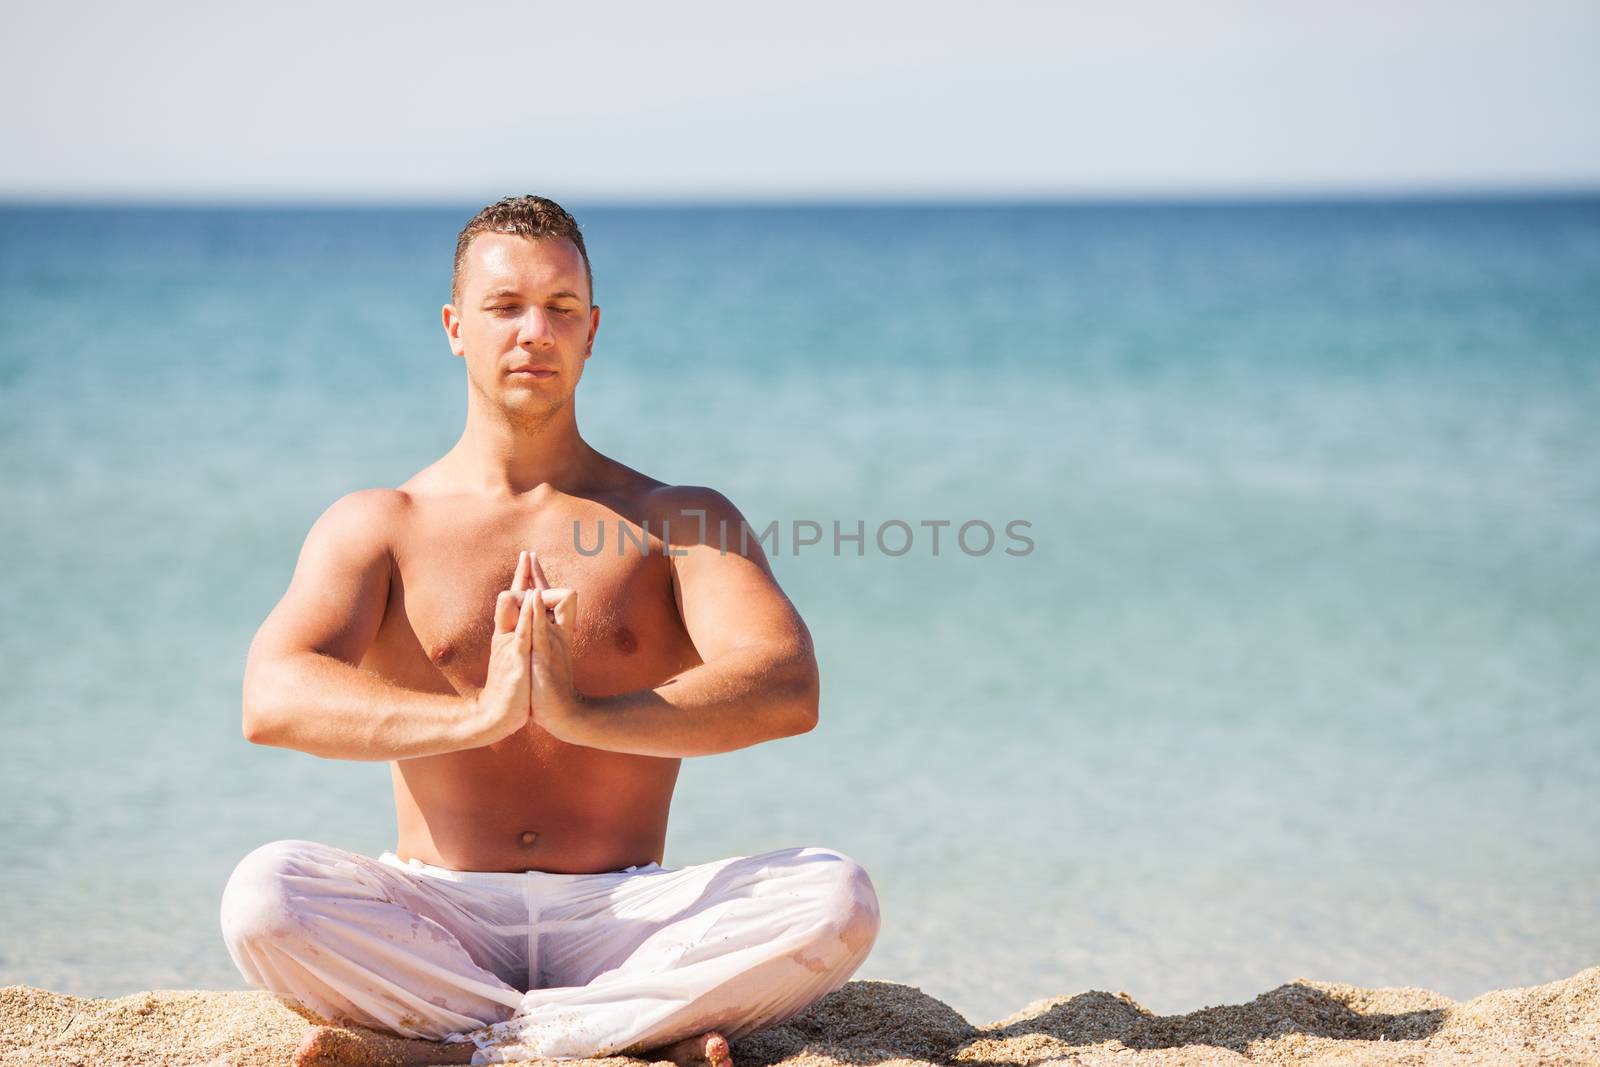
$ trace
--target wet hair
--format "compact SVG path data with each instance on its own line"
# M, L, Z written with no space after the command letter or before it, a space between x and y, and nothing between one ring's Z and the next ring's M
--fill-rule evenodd
M475 237L485 233L514 234L532 240L566 238L575 245L583 261L592 305L593 281L589 259L579 225L569 213L553 200L534 195L504 198L481 209L459 233L456 245L451 285L452 303L458 303L460 296L460 280L468 248Z

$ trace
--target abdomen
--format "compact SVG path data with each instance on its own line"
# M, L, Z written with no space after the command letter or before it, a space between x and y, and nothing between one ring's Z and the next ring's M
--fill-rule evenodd
M558 873L596 873L662 861L670 803L680 760L616 753L564 744L534 725L505 740L482 748L392 763L399 838L398 855L457 870L500 871L542 870Z

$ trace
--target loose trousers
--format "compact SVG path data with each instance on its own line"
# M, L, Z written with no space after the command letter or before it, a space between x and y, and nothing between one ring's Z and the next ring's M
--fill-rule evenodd
M239 863L224 892L220 919L230 955L247 981L331 1019L412 1037L475 1044L474 1064L640 1052L716 1028L730 1039L777 1024L844 984L866 958L878 933L878 904L870 879L857 863L830 849L798 848L677 868L648 865L599 874L459 872L385 854L377 859L309 841L287 840L261 846Z

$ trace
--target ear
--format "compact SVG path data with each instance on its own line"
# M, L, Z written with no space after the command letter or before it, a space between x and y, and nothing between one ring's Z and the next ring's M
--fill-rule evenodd
M464 346L460 338L461 316L453 304L445 304L442 309L442 322L451 350L456 357L464 357Z
M601 313L599 305L592 305L591 309L589 330L585 348L584 357L586 361L592 353L592 348L597 334Z

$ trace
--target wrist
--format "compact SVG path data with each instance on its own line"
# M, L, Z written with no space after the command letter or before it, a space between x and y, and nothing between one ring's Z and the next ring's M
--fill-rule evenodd
M546 702L541 714L537 716L542 726L559 740L573 744L589 744L584 727L588 721L588 709L585 699L579 694L574 693Z
M482 699L482 690L470 696L461 696L457 698L452 714L449 732L457 744L457 750L479 747L488 742L489 727L494 719Z

